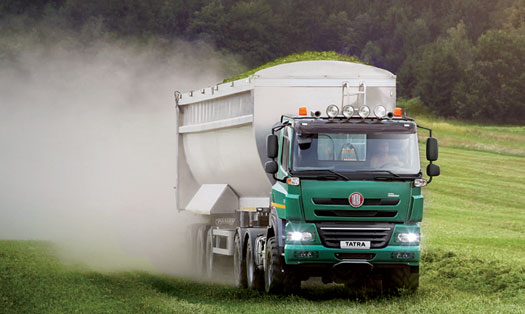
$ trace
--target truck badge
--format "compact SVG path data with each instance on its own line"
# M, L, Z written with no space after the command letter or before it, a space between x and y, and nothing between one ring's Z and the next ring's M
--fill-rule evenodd
M353 192L349 197L349 202L352 207L359 207L363 205L364 199L363 195L358 192Z

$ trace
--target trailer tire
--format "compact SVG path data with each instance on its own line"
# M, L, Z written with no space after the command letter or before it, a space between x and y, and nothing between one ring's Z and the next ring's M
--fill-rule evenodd
M263 290L264 286L264 273L260 270L258 268L254 260L254 255L250 239L247 239L246 244L246 254L245 258L246 266L246 277L247 287L250 289Z
M284 288L284 277L281 259L279 252L279 248L275 236L269 238L267 242L265 254L265 291L272 294L279 293L283 292Z
M236 287L246 288L247 286L246 260L244 255L243 248L240 237L238 233L236 233L234 239L234 282Z
M206 258L205 262L206 266L205 268L206 270L206 274L207 278L211 279L214 275L214 264L213 243L213 229L211 228L207 231L205 257Z
M419 272L418 267L398 267L390 270L383 280L383 289L386 293L391 294L398 294L403 290L407 291L411 293L415 292L418 288L419 284Z

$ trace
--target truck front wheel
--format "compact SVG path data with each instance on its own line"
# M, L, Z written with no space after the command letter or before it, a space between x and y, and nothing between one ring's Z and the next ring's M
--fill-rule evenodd
M279 255L279 249L275 237L270 237L267 242L265 254L265 289L267 293L279 293L283 291L284 281L284 275L282 271L282 267L281 258Z
M245 288L247 287L247 283L246 262L245 257L243 253L243 248L241 243L240 236L236 232L234 240L234 274L235 286Z

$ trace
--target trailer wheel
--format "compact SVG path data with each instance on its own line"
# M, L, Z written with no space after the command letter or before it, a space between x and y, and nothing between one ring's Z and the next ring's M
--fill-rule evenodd
M255 263L253 251L250 239L246 240L246 254L245 258L246 264L246 279L247 287L250 289L263 290L264 286L264 273L260 270L258 268Z
M265 257L265 291L268 293L279 293L283 291L284 285L284 276L282 268L281 258L279 254L279 249L275 237L269 238L266 246Z
M383 280L383 289L386 293L391 294L399 294L399 292L405 290L411 293L415 292L418 288L419 284L419 267L402 267L391 269L385 276Z
M243 246L242 248L240 237L236 232L234 240L234 274L235 286L238 287L246 288L247 286L246 260L243 251Z
M212 278L214 274L214 264L213 243L213 230L214 229L210 228L207 233L206 242L206 251L205 249L206 257L206 261L205 259L206 267L206 275L208 278Z

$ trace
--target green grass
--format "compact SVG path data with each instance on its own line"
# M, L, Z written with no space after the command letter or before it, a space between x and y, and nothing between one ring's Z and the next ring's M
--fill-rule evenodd
M256 68L252 69L233 77L224 80L223 83L225 83L241 79L246 78L263 69L282 64L301 61L324 60L331 60L352 62L365 64L354 56L343 55L333 51L326 51L322 52L312 51L307 51L305 52L297 53L273 60Z
M336 285L309 285L297 296L272 296L219 284L206 284L144 272L100 273L79 267L64 266L56 256L53 245L41 242L0 241L0 313L67 313L71 312L104 313L158 312L163 313L232 313L308 313L323 312L346 313L350 312L363 313L377 312L388 313L525 313L525 176L525 158L522 153L525 145L524 130L519 127L511 127L471 125L434 119L420 119L421 124L432 126L441 143L439 163L443 172L425 190L425 209L422 227L424 236L420 288L414 295L402 295L397 297L354 295ZM481 142L492 136L492 144L475 147L471 144Z
M502 154L525 156L525 126L512 126L486 125L469 122L433 117L423 105L418 98L407 100L400 100L399 105L406 111L408 115L416 119L419 125L432 128L435 131L441 146L453 147L492 152ZM427 136L426 132L423 131L419 134Z

